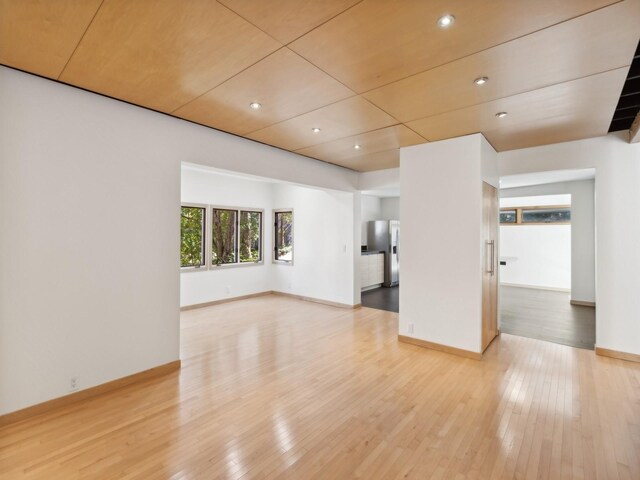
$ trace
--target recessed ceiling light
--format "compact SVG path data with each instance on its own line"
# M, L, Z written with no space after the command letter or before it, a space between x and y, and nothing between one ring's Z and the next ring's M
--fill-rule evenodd
M488 82L489 79L490 78L482 76L484 77L479 77L474 80L474 83L477 85L483 85Z
M321 129L317 127L313 127L315 128L312 128L312 132L314 133L318 133L322 130Z
M454 22L455 21L455 17L453 15L447 14L448 15L444 15L437 20L437 25L441 28L447 28L451 26Z
M257 110L261 108L263 106L259 103L257 102L253 102L249 105L251 109Z
M495 116L499 118L503 118L503 117L507 116L507 112L497 112Z
M354 149L359 150L361 147L361 145L357 144L355 146L354 144Z

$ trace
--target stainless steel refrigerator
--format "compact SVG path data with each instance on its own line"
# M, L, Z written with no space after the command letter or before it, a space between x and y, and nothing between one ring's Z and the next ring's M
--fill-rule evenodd
M383 286L388 287L399 285L399 267L400 237L400 223L397 219L389 221L369 221L367 231L368 246L367 247L369 251L385 251L385 256L384 281Z

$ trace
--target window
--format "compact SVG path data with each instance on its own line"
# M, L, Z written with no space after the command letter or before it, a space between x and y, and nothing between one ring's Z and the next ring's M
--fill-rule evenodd
M522 225L569 224L571 221L571 208L568 204L561 206L539 206L517 207L502 208L500 211L500 223L503 225Z
M571 221L571 213L570 208L538 208L536 209L523 209L522 214L522 223L566 223Z
M193 267L198 268L205 265L205 233L206 207L184 205L181 209L181 245L180 249L181 267Z
M276 210L274 213L274 262L293 263L293 210Z
M217 265L233 263L237 263L237 240L236 230L237 220L237 211L235 210L212 208L212 238L211 261L211 265Z
M517 211L514 209L509 210L505 209L500 211L500 223L516 223L517 217Z
M181 266L185 271L202 268L204 270L216 268L223 266L258 264L263 261L263 242L262 238L263 220L263 211L255 209L242 209L193 204L183 204L181 212Z
M249 262L260 262L262 259L261 237L262 225L262 213L257 211L240 211L239 248L239 252L240 262L244 263Z

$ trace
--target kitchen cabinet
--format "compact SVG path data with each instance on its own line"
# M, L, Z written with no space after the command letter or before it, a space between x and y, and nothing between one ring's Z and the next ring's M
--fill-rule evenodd
M362 253L360 260L361 284L361 288L364 288L381 285L384 281L384 261L385 255L382 251L378 253Z

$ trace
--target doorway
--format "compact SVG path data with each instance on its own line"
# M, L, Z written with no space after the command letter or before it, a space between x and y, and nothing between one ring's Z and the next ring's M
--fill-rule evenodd
M594 176L578 180L507 188L501 185L500 215L500 330L504 333L528 337L585 349L594 349L596 338L595 275Z
M400 265L400 232L399 209L399 196L385 196L361 195L361 256L360 260L361 294L361 306L399 313Z

